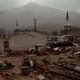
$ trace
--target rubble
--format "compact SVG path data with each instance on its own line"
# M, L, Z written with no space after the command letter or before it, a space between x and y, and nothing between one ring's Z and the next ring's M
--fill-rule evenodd
M33 78L33 80L61 80L59 79L68 80L80 80L80 72L79 68L80 64L80 51L79 46L77 47L72 45L72 43L67 42L65 43L58 43L60 44L56 43L57 44L51 43L47 46L48 45L43 46L39 44L38 43L35 47L34 45L34 51L30 51L32 50L31 48L26 50L20 51L22 50L18 51L17 50L15 51L10 52L10 54L4 57L1 57L1 64L4 63L7 65L5 66L3 67L7 67L3 70L2 68L1 72L1 76L2 74L3 78L6 78L6 80L18 80L19 78L19 77L27 79L28 77L29 79L30 80ZM13 76L18 76L16 77ZM6 74L5 72L6 70Z

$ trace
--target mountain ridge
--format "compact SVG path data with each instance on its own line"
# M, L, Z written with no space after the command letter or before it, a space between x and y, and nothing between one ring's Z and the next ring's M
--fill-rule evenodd
M48 7L36 4L37 3L30 3L26 5L19 8L14 9L7 12L2 16L4 16L3 18L5 25L3 25L3 26L7 27L5 26L6 24L9 28L16 28L16 19L17 19L19 24L19 28L22 27L26 27L26 28L30 26L30 27L34 27L33 20L35 17L37 20L37 28L41 30L42 28L42 30L44 29L46 31L58 30L59 28L59 30L63 28L63 27L66 22L65 23L66 16L66 12L53 8ZM70 20L70 24L78 26L80 26L79 23L80 18L80 14L72 12L69 12Z

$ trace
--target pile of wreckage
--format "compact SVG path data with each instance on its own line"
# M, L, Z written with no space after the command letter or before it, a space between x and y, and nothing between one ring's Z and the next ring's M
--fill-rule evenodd
M39 56L39 55L43 55L56 54L56 55L59 54L63 53L66 54L67 52L74 53L78 51L80 51L80 46L77 44L75 44L69 41L54 41L50 39L48 39L45 44L46 45L40 44L36 44L31 47L28 48L24 50L16 50L14 51L10 50L9 53L9 57L11 55L15 55L13 56L18 55L16 56L26 54L32 55L30 54L35 54Z
M53 80L54 78L58 78L58 80L60 80L61 77L65 79L63 80L80 80L80 67L77 67L75 63L69 64L68 65L68 61L63 60L63 62L60 56L59 58L56 62L53 58L51 61L50 57L46 57L42 59L37 58L39 57L30 59L28 57L24 59L22 65L21 69L21 73L22 75L26 75L32 73L33 73L38 76L36 77L37 79L38 80Z
M29 76L30 74L35 75L35 80L54 80L52 79L57 80L63 79L66 80L80 80L80 67L79 67L74 63L70 63L69 65L69 61L66 60L66 62L64 58L63 60L63 57L59 57L58 60L54 60L54 58L50 58L49 56L43 58L39 58L39 56L30 57L28 56L24 58L23 57L22 65L20 67L21 72L18 74L22 76L26 75L24 76L28 75ZM2 62L1 60L0 67L1 69L0 70L4 70L8 68L8 69L16 67L16 64L15 66L11 63L7 61ZM15 73L11 73L11 74L7 72L5 74L4 71L1 72L2 76L5 76L9 78L10 79L7 79L10 80L12 77L13 79L11 79L11 80L12 80L16 80L13 77L10 76L16 75Z
M80 61L80 46L77 44L73 44L73 43L68 41L62 42L54 42L50 40L48 41L47 41L46 45L38 44L34 45L33 47L29 48L22 54L26 55L25 54L29 55L26 57L28 58L24 57L21 65L20 67L19 67L21 71L22 72L18 75L27 75L31 74L35 75L35 80L80 80L80 69L79 65L75 64L75 63ZM15 66L11 63L7 61L0 61L0 71L3 70L7 69L14 68L16 65ZM50 54L53 55L57 54L56 55L56 56L58 55L64 55L68 58L67 59L72 59L73 61L70 60L70 61L65 58L59 56L58 60L54 60L54 58L51 59L49 56ZM36 54L36 57L31 57L33 58L27 57L33 54ZM43 56L44 55L48 55L48 57L43 58L39 58L39 56ZM69 53L69 56L66 56L66 54L68 55ZM4 75L3 72L2 75ZM8 73L7 73L8 75L10 74Z
M54 54L57 54L71 52L72 53L76 52L80 50L80 48L79 44L73 43L69 41L64 41L58 42L60 41L54 41L50 39L48 39L45 44L46 45L40 44L36 44L33 46L27 49L26 52L30 54L32 53L38 55L52 54L50 53Z
M4 61L0 60L0 72L1 70L10 69L14 67L14 65L13 64L7 61Z

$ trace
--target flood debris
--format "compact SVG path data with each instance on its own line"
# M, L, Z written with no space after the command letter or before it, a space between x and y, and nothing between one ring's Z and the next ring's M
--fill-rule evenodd
M30 80L33 78L33 80L61 80L59 79L68 80L80 80L80 49L79 45L75 44L74 44L71 42L66 41L64 42L53 42L53 41L48 39L47 43L45 45L41 44L36 44L32 47L29 48L25 50L13 50L15 51L11 50L9 54L10 55L4 56L6 57L1 57L0 64L0 75L4 76L2 77L7 79L4 80L18 80L20 76L22 79L22 77L27 79L28 77L29 79ZM15 79L14 75L18 77Z
M0 69L3 70L13 68L15 66L13 64L7 61L1 61L0 59Z
M41 75L41 74L37 76L36 79L39 80L45 80L45 79L44 75Z

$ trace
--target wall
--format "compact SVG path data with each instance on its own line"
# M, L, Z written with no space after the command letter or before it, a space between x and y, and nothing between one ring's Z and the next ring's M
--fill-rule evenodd
M1 54L4 54L4 44L3 39L0 39L0 50Z
M32 32L27 32L29 33L22 34L24 33L16 35L11 37L9 40L10 43L9 44L10 48L14 50L17 49L25 49L32 46L37 43L41 44L45 44L46 40L46 36L44 35Z

